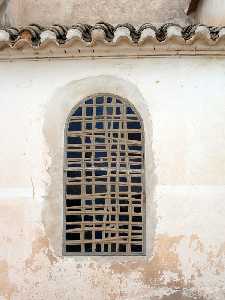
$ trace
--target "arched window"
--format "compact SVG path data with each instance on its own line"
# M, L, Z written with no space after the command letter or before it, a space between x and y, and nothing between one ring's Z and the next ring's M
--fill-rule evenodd
M65 139L64 192L65 196L64 215L64 255L143 255L145 251L145 222L144 218L145 212L144 173L144 134L143 123L134 106L121 97L109 94L103 94L87 97L73 109L66 124Z

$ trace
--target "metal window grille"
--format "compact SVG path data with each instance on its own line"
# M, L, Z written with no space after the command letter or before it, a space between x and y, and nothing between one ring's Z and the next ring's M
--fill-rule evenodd
M64 208L64 255L143 255L145 251L144 239L145 227L144 158L144 133L142 120L133 106L126 100L114 95L105 94L89 97L84 100L73 109L66 124L65 139L64 186L65 201Z

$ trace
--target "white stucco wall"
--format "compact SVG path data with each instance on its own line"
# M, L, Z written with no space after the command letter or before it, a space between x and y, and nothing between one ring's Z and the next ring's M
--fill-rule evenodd
M1 95L0 134L1 138L0 161L0 299L94 299L125 300L154 299L173 300L174 294L180 299L194 299L225 300L225 154L225 85L225 58L179 58L170 58L149 58L133 60L128 59L23 61L0 62L0 83ZM50 213L48 206L49 201L54 201L52 194L52 183L62 184L57 169L52 164L59 155L62 148L63 135L58 142L53 138L57 121L61 124L60 111L63 117L72 98L68 99L67 86L74 86L75 92L81 81L87 80L87 93L96 93L96 88L101 86L99 78L102 78L102 85L109 87L112 80L112 88L122 95L127 94L125 85L132 87L129 100L137 103L139 110L148 111L144 119L148 135L147 142L152 149L147 154L154 170L154 180L146 183L152 187L154 192L149 199L149 229L147 233L147 242L150 249L146 258L86 258L61 257L58 251L60 244L55 238L60 232L59 222L54 219L60 214L56 205ZM74 93L74 104L83 93ZM142 102L138 102L136 95L140 95ZM59 188L56 200L61 196ZM65 94L65 103L61 100Z

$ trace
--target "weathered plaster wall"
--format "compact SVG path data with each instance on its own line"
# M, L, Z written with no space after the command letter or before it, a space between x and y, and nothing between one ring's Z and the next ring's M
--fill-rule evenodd
M0 159L0 299L29 299L140 300L190 300L194 299L209 300L225 300L225 158L224 154L225 144L225 75L224 70L225 62L224 58L182 58L160 58L129 60L109 59L95 60L19 61L0 63L1 112L0 125L1 144ZM74 104L86 93L95 93L96 89L107 90L111 87L117 94L126 95L137 105L139 111L143 113L149 150L147 154L153 174L149 175L147 185L153 190L148 199L148 224L147 241L149 249L147 257L132 258L78 257L61 257L60 252L62 211L58 203L62 199L62 187L57 187L54 195L53 188L55 183L60 186L62 175L56 162L61 156L63 144L62 121L72 105L72 100L74 95ZM83 88L87 83L87 91Z
M196 15L196 22L205 24L213 26L224 26L225 24L225 1L223 0L203 0L201 1L200 1L198 9Z
M68 0L64 1L60 0L55 1L51 0L48 1L42 0L37 1L33 0L0 0L0 24L7 25L21 26L35 23L47 26L54 24L58 24L71 25L77 23L83 23L94 24L102 21L114 24L123 23L130 23L136 25L147 23L153 23L159 25L165 23L178 23L182 25L193 23L199 23L211 26L225 26L225 4L224 0L200 0L196 11L187 16L186 12L190 4L191 0L175 0L171 1L163 0L125 0L121 1L109 0L100 0L96 1L84 0Z
M93 24L100 21L110 22L114 24L127 22L135 24L142 24L148 22L160 23L171 22L177 22L182 24L186 23L188 19L184 11L186 6L186 0L174 0L170 1L164 0L124 0L120 1L112 0L99 0L95 1L87 0L68 0L64 1L60 0L55 1L51 0L46 1L42 0L37 1L33 0L10 0L9 5L8 12L12 24L23 25L34 23L49 25L61 23L70 25L78 22Z

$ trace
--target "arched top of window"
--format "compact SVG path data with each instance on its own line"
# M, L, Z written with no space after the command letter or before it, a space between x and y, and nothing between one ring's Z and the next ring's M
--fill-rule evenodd
M144 132L142 120L135 108L129 101L118 96L109 94L101 94L88 97L75 106L70 115L66 124L65 137L64 192L65 196L64 215L64 255L143 255L145 251L145 222L144 163Z

